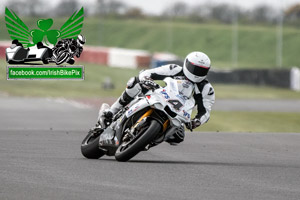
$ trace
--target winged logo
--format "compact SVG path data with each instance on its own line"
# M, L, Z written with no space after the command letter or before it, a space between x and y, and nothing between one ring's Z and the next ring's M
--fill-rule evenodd
M54 30L56 29L49 30L53 24L53 19L39 19L37 22L37 27L40 29L34 29L30 30L26 25L16 14L16 13L6 7L5 12L5 20L7 29L11 39L13 40L17 40L22 43L25 48L30 47L35 45L39 42L44 42L47 46L49 41L52 45L56 44L58 39L61 38L61 39L70 38L76 39L82 30L84 17L84 13L83 6L79 11L75 11L69 19L63 24L59 30Z

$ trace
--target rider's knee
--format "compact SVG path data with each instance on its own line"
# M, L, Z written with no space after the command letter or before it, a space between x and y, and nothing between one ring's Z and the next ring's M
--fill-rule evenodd
M139 94L140 94L141 90L142 90L140 85L139 83L139 79L136 77L132 77L127 83L127 87L125 91L126 94L132 98L133 98Z
M165 141L171 144L176 144L177 142L177 144L184 141L185 133L184 126L179 126L181 127L173 127L167 131L165 138Z
M132 88L137 84L139 83L139 78L137 77L133 77L129 79L127 83L127 89L131 89Z

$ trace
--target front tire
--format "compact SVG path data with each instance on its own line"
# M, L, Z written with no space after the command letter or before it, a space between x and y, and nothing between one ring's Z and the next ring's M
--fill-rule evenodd
M63 52L59 54L56 59L55 63L58 65L59 65L67 61L70 56L70 54L66 52Z
M139 138L131 144L125 144L121 143L116 152L115 155L116 160L119 161L125 162L129 160L136 155L148 145L157 135L161 129L161 125L155 120L152 120L150 123L149 127L146 129L144 133L138 133L140 134Z
M82 142L81 147L81 152L83 156L89 159L97 159L103 156L105 153L103 150L99 149L99 139L101 134L97 136L94 136L94 135L91 131L84 139Z

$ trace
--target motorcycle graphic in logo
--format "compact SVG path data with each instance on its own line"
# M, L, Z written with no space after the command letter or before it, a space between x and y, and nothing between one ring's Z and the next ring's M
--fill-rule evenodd
M37 20L37 25L38 29L29 30L25 23L12 11L6 7L5 12L5 16L6 26L12 40L12 43L10 47L6 49L6 61L10 64L26 64L26 62L37 61L41 61L45 64L52 62L59 65L65 62L71 64L75 64L74 56L79 57L83 50L83 45L85 44L86 40L84 36L80 34L83 26L84 14L83 6L79 11L74 12L72 16L63 24L59 30L51 29L53 23L53 19L41 19ZM52 48L48 47L52 45Z

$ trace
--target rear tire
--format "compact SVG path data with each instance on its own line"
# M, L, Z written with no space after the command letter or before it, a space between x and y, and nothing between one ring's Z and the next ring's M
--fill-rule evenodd
M42 59L43 64L49 64L49 61L46 59Z
M71 58L70 58L67 63L73 65L75 62L75 60Z
M84 139L82 142L81 147L81 152L83 156L89 159L97 159L103 156L105 153L103 150L99 149L99 140L101 133L100 135L96 137L91 133L89 133Z
M125 146L124 148L124 144L121 143L116 152L115 155L116 160L119 161L125 162L129 160L136 155L146 147L157 135L161 129L162 128L160 124L155 120L152 120L150 123L149 127L147 129L144 133L140 133L140 135L134 143L127 147Z

